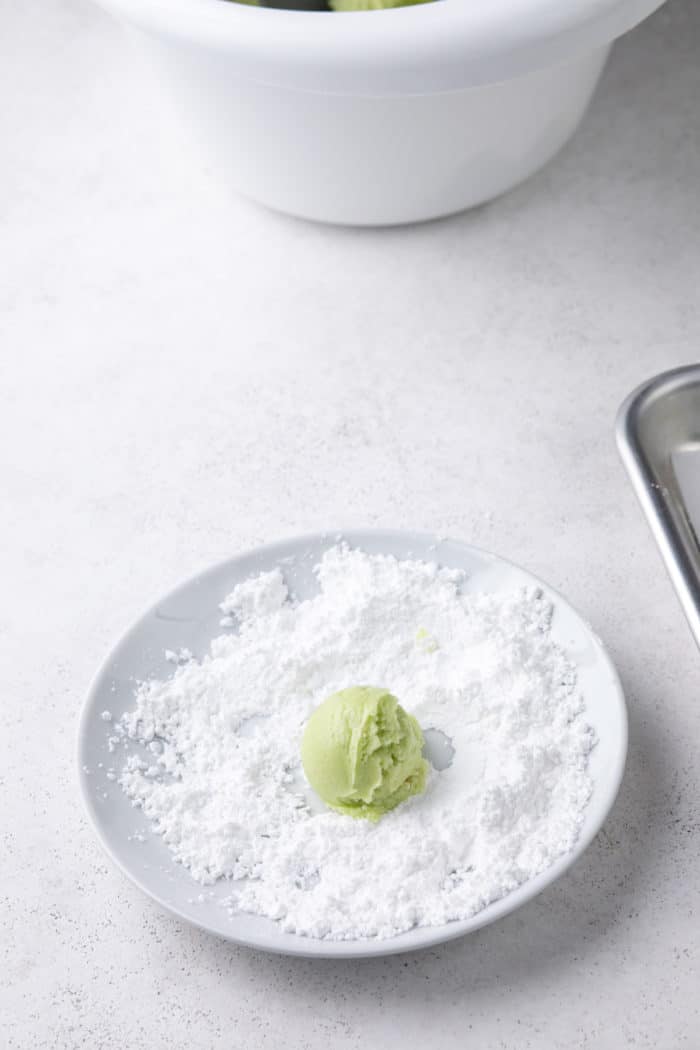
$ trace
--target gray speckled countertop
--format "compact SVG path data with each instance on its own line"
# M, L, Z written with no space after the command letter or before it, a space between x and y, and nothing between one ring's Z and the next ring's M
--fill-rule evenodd
M371 1046L546 1050L697 1047L700 923L700 713L697 652L613 447L612 424L620 400L639 380L698 357L700 254L700 5L674 2L617 46L597 98L576 139L546 171L501 201L450 221L397 231L357 232L303 225L230 198L183 142L156 100L119 27L83 0L58 0L53 6L5 5L0 43L0 149L0 475L2 479L0 654L2 669L0 1023L7 1048L128 1050ZM269 957L217 941L165 915L110 867L86 823L77 796L73 749L80 701L109 644L145 605L184 576L254 543L338 523L417 527L461 537L518 561L566 593L607 641L628 691L632 745L620 798L604 830L571 874L514 916L465 940L421 954L346 964Z

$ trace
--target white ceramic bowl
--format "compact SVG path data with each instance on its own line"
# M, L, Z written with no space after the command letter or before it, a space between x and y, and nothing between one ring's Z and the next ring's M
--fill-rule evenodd
M98 0L105 8L144 31L151 58L162 70L181 109L210 149L212 161L242 194L287 213L328 222L363 225L398 224L429 219L477 205L513 187L547 162L572 135L595 89L613 40L660 6L663 0L441 0L420 6L370 12L303 12L250 7L224 0Z
M429 219L477 205L513 187L547 162L572 135L595 89L613 40L660 6L663 0L439 0L431 4L380 11L343 13L289 11L251 7L222 0L98 0L104 7L145 32L152 60L161 68L181 108L210 149L212 160L240 193L279 210L322 221L361 225L398 224Z

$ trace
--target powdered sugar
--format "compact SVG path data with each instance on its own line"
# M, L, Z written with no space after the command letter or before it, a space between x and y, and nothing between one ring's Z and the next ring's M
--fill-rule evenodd
M461 594L462 574L424 562L400 561L338 546L326 552L317 571L321 592L311 600L292 604L280 570L243 582L221 604L225 619L239 628L216 637L206 658L176 664L172 679L143 683L137 690L135 708L121 719L120 730L148 747L129 758L120 778L123 789L142 806L178 860L202 883L231 879L231 907L277 919L284 930L325 938L387 937L417 925L435 925L470 916L545 868L575 845L591 786L586 760L593 742L575 686L575 668L550 637L551 606L537 590L483 595ZM450 737L456 753L449 768L431 773L426 793L408 801L374 825L326 810L312 796L300 772L299 747L304 725L313 708L331 692L359 683L388 687L425 728L435 727Z

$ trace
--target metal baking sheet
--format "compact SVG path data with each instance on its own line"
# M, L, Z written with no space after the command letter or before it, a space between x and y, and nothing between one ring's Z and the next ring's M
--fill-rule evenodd
M620 408L617 423L617 438L619 450L654 535L696 641L700 647L700 477L700 365L691 365L661 374L634 391Z

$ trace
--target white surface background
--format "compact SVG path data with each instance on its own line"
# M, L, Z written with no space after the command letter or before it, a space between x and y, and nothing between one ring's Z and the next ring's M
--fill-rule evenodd
M228 196L172 123L119 27L83 0L34 5L3 0L0 39L0 478L1 681L0 1042L11 1048L111 1048L384 1047L556 1048L697 1047L698 1033L700 714L697 653L614 450L612 423L619 400L649 374L698 358L700 262L700 5L675 1L620 44L578 137L547 170L511 196L471 214L415 229L367 232L320 228L277 217ZM178 923L141 896L104 859L79 809L73 740L82 694L108 646L142 608L185 575L252 544L337 523L425 528L460 537L515 559L566 593L607 641L628 689L632 746L621 796L605 829L571 875L498 926L434 951L366 963L334 964L269 957L222 943Z

